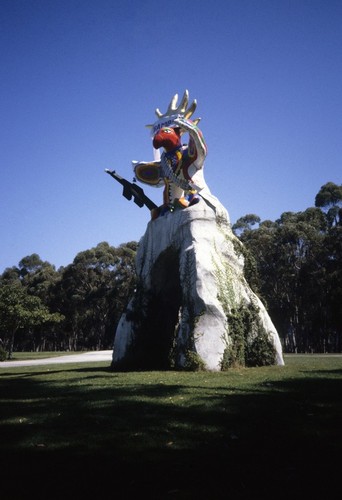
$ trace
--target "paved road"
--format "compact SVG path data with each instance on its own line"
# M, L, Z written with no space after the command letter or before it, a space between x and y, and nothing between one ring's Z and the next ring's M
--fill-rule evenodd
M79 354L70 354L63 356L59 356L42 359L17 361L10 361L0 362L0 368L17 367L25 366L46 365L53 364L70 363L74 363L106 361L111 362L113 350L106 350L104 351L95 351Z

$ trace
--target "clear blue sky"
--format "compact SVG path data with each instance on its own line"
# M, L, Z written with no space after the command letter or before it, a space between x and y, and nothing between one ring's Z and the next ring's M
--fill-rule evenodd
M0 271L17 264L25 256L34 253L58 267L72 262L77 253L105 241L115 246L142 237L149 219L149 212L121 197L121 187L104 172L105 168L115 169L123 176L132 179L131 161L153 159L151 140L145 125L154 121L156 106L165 111L172 96L187 89L198 102L196 116L202 117L201 126L209 149L205 167L205 177L212 191L226 207L233 222L247 213L254 213L265 219L275 220L285 211L300 211L314 205L315 195L328 180L340 184L342 180L342 0L172 0L163 2L154 0L0 0L0 105L1 117L0 154L1 172L0 195ZM144 187L146 194L159 204L162 198L162 190Z

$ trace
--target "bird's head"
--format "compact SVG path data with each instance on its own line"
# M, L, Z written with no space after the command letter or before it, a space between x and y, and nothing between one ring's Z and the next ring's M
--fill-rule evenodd
M156 150L162 147L166 150L165 151L169 152L178 147L181 146L180 132L180 128L163 127L154 135L153 140L153 146Z

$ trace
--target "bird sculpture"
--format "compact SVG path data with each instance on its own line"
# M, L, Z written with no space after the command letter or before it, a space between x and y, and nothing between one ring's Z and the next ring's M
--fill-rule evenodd
M165 113L161 113L157 107L155 112L158 119L153 125L147 125L152 131L152 143L155 151L163 150L159 158L151 162L133 162L133 167L136 179L143 183L158 187L164 186L162 205L151 211L152 220L168 212L189 207L199 202L200 193L206 186L203 174L203 165L208 151L201 131L197 125L200 119L189 120L197 106L196 99L188 108L189 94L186 89L179 106L177 93L172 99ZM187 132L189 136L188 144L182 144L182 137Z

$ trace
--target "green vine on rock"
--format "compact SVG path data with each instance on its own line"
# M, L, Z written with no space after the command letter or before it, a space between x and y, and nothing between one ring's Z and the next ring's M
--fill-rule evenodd
M259 308L251 302L249 305L243 304L232 310L227 316L229 331L229 343L223 355L221 367L224 370L234 367L245 367L266 366L275 364L276 351L273 342L263 326L258 315Z

